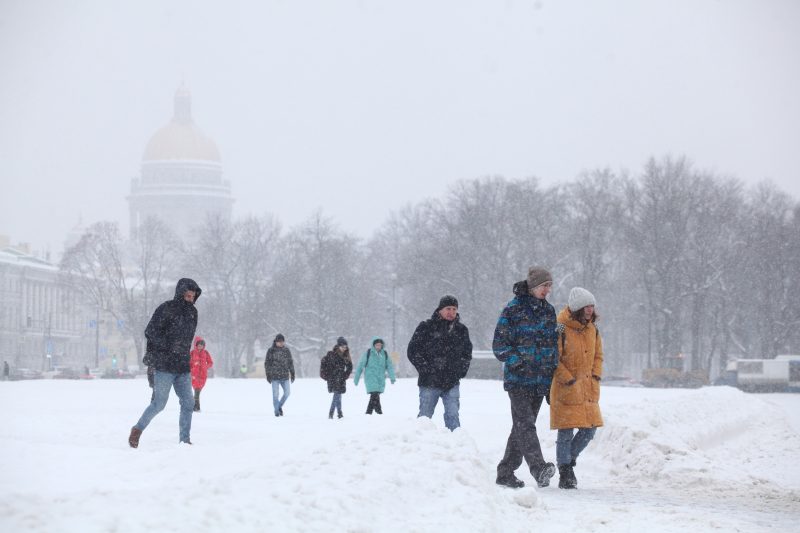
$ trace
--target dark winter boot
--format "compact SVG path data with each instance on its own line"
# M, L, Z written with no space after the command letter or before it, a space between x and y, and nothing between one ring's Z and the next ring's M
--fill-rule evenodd
M548 462L543 465L539 472L534 475L535 480L536 479L538 487L543 488L549 486L550 480L555 474L556 468L554 464Z
M577 489L577 482L572 471L572 465L566 464L558 466L559 474L559 488L564 489Z
M515 489L522 488L526 485L522 480L518 479L513 473L507 476L497 477L496 484L510 488Z
M343 418L343 414L340 410L337 415L339 419Z
M193 410L195 412L199 412L200 410L200 408L199 399L195 399L195 402Z
M569 475L570 473L571 482L573 486L572 488L577 488L577 483L578 485L577 479L574 472L574 469L576 465L576 462L573 458L573 460L569 466Z
M280 407L279 410L279 416L284 416L284 413L282 407Z
M329 412L329 419L333 419L334 410L332 408Z
M131 430L129 437L129 443L130 447L134 448L138 448L139 441L142 431L134 426Z

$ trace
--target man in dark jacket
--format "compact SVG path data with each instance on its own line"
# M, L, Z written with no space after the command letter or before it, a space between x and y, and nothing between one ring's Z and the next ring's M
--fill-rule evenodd
M201 293L201 289L193 279L183 278L177 282L174 298L161 304L154 312L145 330L147 342L146 353L143 363L154 368L153 396L151 402L131 431L129 438L129 445L134 448L138 447L141 434L155 416L164 409L168 399L170 388L174 388L180 402L179 433L179 442L191 444L190 433L194 401L190 371L190 353L197 324L198 315L195 303Z
M431 419L440 397L444 407L444 420L446 427L452 431L460 427L459 414L459 381L466 376L472 357L472 344L470 340L468 328L460 322L458 311L458 302L455 297L447 295L442 297L431 318L420 323L416 329L408 346L407 357L419 373L418 384L419 388L420 406L418 417L425 416Z
M290 394L290 382L295 381L295 373L292 356L290 350L285 345L285 339L283 335L279 333L275 338L272 345L268 350L265 359L265 371L267 380L272 386L274 413L276 417L283 416L283 406ZM283 394L279 401L279 387L283 388Z
M530 267L526 280L514 284L515 298L508 303L498 320L494 334L493 351L497 359L504 363L504 387L510 398L512 425L504 456L497 468L497 484L519 489L525 483L514 475L514 471L521 465L523 457L539 487L546 487L555 472L554 464L544 461L535 425L543 400L548 397L553 374L558 363L556 314L553 306L545 300L552 287L552 275L543 267Z

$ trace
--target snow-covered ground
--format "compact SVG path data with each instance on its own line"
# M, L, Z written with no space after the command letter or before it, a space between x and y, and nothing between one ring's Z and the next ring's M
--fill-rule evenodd
M265 381L210 379L202 396L203 412L193 417L192 446L177 444L178 403L175 396L144 433L138 450L127 447L127 435L151 397L145 379L128 380L0 382L0 532L85 532L354 531L680 531L800 531L800 395L748 395L733 389L665 390L604 387L601 402L606 424L578 461L578 491L558 490L556 477L550 487L538 490L524 466L517 473L528 485L516 491L495 486L495 467L502 454L510 426L508 400L499 382L465 380L461 388L462 428L453 434L443 428L440 405L433 421L416 419L417 391L414 380L400 380L383 395L384 415L364 415L367 398L362 387L347 386L343 420L327 420L329 396L321 379L296 380L282 419L271 414L271 393ZM555 433L549 430L549 414L546 408L538 420L545 458L555 460Z

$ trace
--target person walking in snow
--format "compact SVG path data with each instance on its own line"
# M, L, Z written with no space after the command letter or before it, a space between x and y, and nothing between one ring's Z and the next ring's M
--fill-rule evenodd
M577 458L594 436L597 428L603 425L599 402L603 359L602 340L595 323L598 317L595 311L596 302L592 293L582 287L575 287L569 293L568 304L558 315L558 347L560 352L559 361L552 383L550 394L551 429L558 430L556 451L559 474L559 489L577 489L577 479L574 473Z
M333 393L333 397L329 411L329 419L333 418L334 410L336 410L339 418L343 418L342 407L342 396L346 391L346 382L353 370L353 365L346 339L343 337L338 337L335 347L322 358L320 366L320 377L327 382L328 392Z
M174 388L180 402L179 431L179 442L191 444L190 435L193 410L193 399L190 369L190 352L196 328L198 316L195 304L202 291L193 279L183 278L177 282L174 298L163 303L155 310L145 330L147 342L144 364L154 367L154 392L150 405L146 408L139 420L131 429L128 442L132 448L137 448L142 433L156 415L164 409L168 399L170 389Z
M461 322L458 312L458 301L454 296L446 295L440 299L439 304L431 317L418 325L407 348L407 357L418 372L419 402L419 410L418 417L432 417L440 397L444 408L444 418L445 426L452 431L460 426L459 414L460 398L459 381L466 376L472 357L472 344L470 340L468 328Z
M8 381L10 378L10 367L7 361L5 360L4 359L3 367L3 371L2 376L4 381Z
M208 374L208 370L213 367L213 360L210 354L205 348L205 340L201 337L195 337L195 347L190 353L190 362L192 381L192 386L194 390L194 397L195 401L193 411L200 412L200 394L206 382Z
M291 351L285 345L285 339L283 335L279 333L276 336L271 347L267 351L265 359L265 367L266 379L272 386L273 401L274 413L276 417L284 416L283 407L291 392L290 383L293 383L295 379L295 371ZM283 389L283 395L279 398L280 387Z
M552 275L544 268L535 266L530 268L526 279L515 284L513 290L515 296L504 308L497 322L493 340L493 350L495 357L503 363L504 389L509 395L512 420L512 426L503 458L497 466L497 484L512 488L524 487L524 482L515 476L514 471L521 465L523 457L539 487L546 487L555 473L555 465L544 460L536 428L536 420L543 401L548 400L552 377L558 363L557 330L555 310L546 298L552 287Z
M387 372L392 384L396 383L396 379L393 362L384 348L384 341L379 337L375 337L366 352L360 358L355 371L354 383L357 387L363 372L366 391L371 396L367 406L366 414L372 415L373 409L377 414L382 414L382 407L380 401L380 396L385 390L385 384Z

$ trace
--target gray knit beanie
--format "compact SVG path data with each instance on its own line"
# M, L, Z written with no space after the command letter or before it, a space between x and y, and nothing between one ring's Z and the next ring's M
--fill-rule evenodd
M579 287L575 287L571 289L568 298L568 306L571 311L575 312L583 308L590 305L594 306L596 303L594 295L586 289Z
M553 279L551 273L543 267L539 266L533 266L529 268L527 278L528 288L533 289L538 286Z

